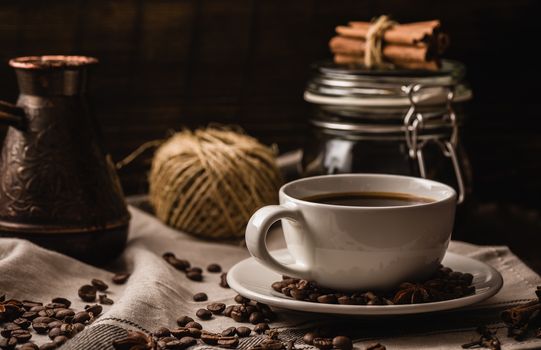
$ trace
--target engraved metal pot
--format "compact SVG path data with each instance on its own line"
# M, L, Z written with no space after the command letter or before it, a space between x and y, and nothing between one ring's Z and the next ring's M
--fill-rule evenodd
M15 58L9 62L16 72L20 93L16 106L6 102L0 102L0 122L10 125L3 146L0 164L0 237L15 237L27 239L40 245L92 263L104 262L120 253L125 245L130 216L127 210L120 184L110 157L104 148L100 139L96 120L89 114L85 96L85 90L88 68L96 64L97 59L80 56L41 56Z

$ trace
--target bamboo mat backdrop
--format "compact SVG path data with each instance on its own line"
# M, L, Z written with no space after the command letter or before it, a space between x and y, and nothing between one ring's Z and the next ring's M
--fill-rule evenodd
M95 111L102 125L104 137L114 159L119 160L143 142L163 137L167 130L202 125L212 122L239 124L248 132L268 144L277 143L282 152L302 146L306 132L305 120L309 112L302 99L303 88L309 72L307 67L313 61L330 57L327 46L335 25L388 12L401 22L440 18L451 35L451 47L446 57L463 60L469 69L468 78L476 94L464 137L473 164L475 193L484 200L504 200L538 208L538 196L541 191L540 133L541 129L536 55L525 55L520 48L531 46L538 29L539 6L535 0L494 0L438 2L427 0L400 1L314 0L122 0L4 1L0 2L0 98L12 101L16 99L16 81L6 61L15 56L34 54L86 54L98 57L102 62L93 76L90 93ZM146 192L146 179L151 151L119 172L127 194Z

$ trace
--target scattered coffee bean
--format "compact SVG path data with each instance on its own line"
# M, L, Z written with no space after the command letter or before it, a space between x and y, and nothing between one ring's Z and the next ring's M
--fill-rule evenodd
M89 312L83 311L76 313L73 318L72 322L77 323L84 323L90 320L91 318Z
M165 327L160 327L152 333L156 337L160 338L169 336L171 333L169 329Z
M319 334L318 334L314 332L307 332L303 337L303 341L304 343L309 345L313 345L313 340L316 338L320 337Z
M188 328L184 327L179 327L170 330L170 334L176 338L180 339L180 338L191 335L190 334L190 332Z
M18 349L19 350L39 350L39 346L36 345L36 344L29 342L21 345Z
M119 273L121 274L116 274L112 277L112 281L114 284L121 285L127 282L127 281L131 275L132 274L126 273Z
M222 303L214 303L207 305L207 310L208 310L214 314L222 314L222 313L225 309L226 305Z
M51 343L46 343L41 345L39 348L39 350L52 350L57 349L57 345L53 342L49 342Z
M195 321L192 318L188 316L180 316L176 321L179 326L184 327L188 324L187 323Z
M21 327L13 323L9 323L5 324L3 329L1 330L0 331L0 335L5 338L9 338L11 335L13 331L20 330L21 328Z
M47 333L48 329L49 329L47 324L45 323L32 323L32 328L39 334L43 334Z
M58 319L62 320L69 316L74 316L75 314L75 312L73 310L69 309L60 309L55 313L54 317Z
M191 271L186 273L186 277L193 281L202 281L203 277L204 276L200 273L196 271Z
M91 283L97 290L102 292L107 290L109 286L103 281L98 279L93 279L92 278Z
M212 318L212 312L206 309L199 309L198 311L197 309L196 316L199 318L203 320L208 320Z
M345 336L337 336L332 339L332 344L335 349L347 350L351 350L353 346L352 342L350 338Z
M48 329L50 329L54 328L59 327L63 324L64 324L64 322L59 320L55 320L57 321L49 322L51 323L47 324Z
M152 347L152 340L147 337L144 333L136 331L128 331L128 334L124 337L119 339L113 340L113 347L117 350L129 350L133 349L142 350L150 350Z
M206 344L211 345L215 345L217 344L219 339L220 339L220 335L208 332L202 332L200 339Z
M314 338L313 341L313 345L319 349L322 350L327 350L332 349L333 345L333 340L330 338Z
M255 333L261 334L266 333L264 332L270 329L270 328L268 324L264 322L257 324L253 329Z
M223 288L230 288L227 282L227 272L225 272L220 275L220 283L219 285Z
M3 349L14 349L17 343L17 339L13 337L9 337L11 338L6 338L0 339L0 348Z
M48 333L49 338L52 340L57 336L62 335L62 332L60 327L56 327L51 329L50 329Z
M189 332L190 332L190 336L194 338L200 338L202 331L201 333L201 329L197 328L188 328Z
M192 273L190 272L201 274L203 273L203 270L199 267L192 267L187 269L186 268L186 273Z
M29 311L25 311L21 316L23 318L31 321L35 318L39 316L38 315L36 312Z
M61 297L55 297L57 298L53 298L52 301L53 303L62 304L65 306L63 307L69 308L71 305L71 301L65 298Z
M239 294L237 295L236 295L234 299L235 301L236 302L240 304L246 304L250 303L250 299L244 297Z
M66 336L61 335L59 336L58 336L53 339L53 343L54 343L58 346L60 346L64 344L68 339Z
M180 339L180 344L181 342L182 349L184 349L191 346L196 344L196 339L190 336L187 336Z
M337 299L335 295L333 294L326 294L318 297L317 300L319 303L334 304L338 303L337 302Z
M207 271L213 273L220 273L222 270L221 266L218 264L214 263L207 265Z
M201 330L203 329L202 325L197 322L193 321L189 322L188 322L185 327L188 328L195 328Z
M208 299L207 293L201 292L193 295L193 300L197 302L207 301Z
M255 347L255 349L262 350L284 350L284 345L280 340L274 339L266 339Z
M38 316L45 317L53 317L55 315L55 311L52 309L46 309L38 312Z
M252 312L249 317L249 322L255 325L256 324L261 323L264 319L263 313L255 311L257 312Z
M105 294L100 294L99 297L99 303L103 305L113 305L114 303L115 302L111 299Z
M78 290L78 294L81 299L86 302L91 302L95 301L97 291L95 287L91 285L84 285Z
M240 337L248 337L251 333L251 329L247 327L243 326L241 326L236 328L236 334Z
M14 320L13 323L23 329L26 329L30 327L31 323L30 321L24 318L18 318Z
M218 339L217 344L219 347L231 349L237 347L239 343L239 339L238 337L230 336L223 336Z
M79 333L85 329L85 325L81 323L74 323L73 326L74 330L78 333Z
M221 335L224 336L234 336L236 333L236 328L234 327L229 327L221 332Z
M231 317L231 313L233 310L235 306L234 305L230 305L226 307L223 312L223 315L227 317Z
M31 322L36 323L43 323L48 324L56 320L50 317L44 317L40 316L38 317L37 317Z
M374 343L376 344L372 344L366 347L366 350L386 350L386 347L383 345L379 343Z
M93 317L96 317L102 313L103 308L101 305L95 304L94 305L90 305L87 307L85 307L85 311L88 313L91 313Z

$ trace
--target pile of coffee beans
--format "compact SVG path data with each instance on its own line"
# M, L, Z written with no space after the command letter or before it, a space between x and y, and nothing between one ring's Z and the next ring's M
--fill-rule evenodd
M96 300L98 291L100 292L104 292L110 287L106 283L101 280L97 279L92 279L90 284L84 285L79 288L78 294L81 299L86 302L95 302ZM105 305L111 305L115 302L112 299L108 298L107 294L99 294L98 299L99 303Z
M348 293L320 287L315 282L284 276L282 280L271 284L274 290L297 300L330 304L359 305L383 305L412 304L432 302L455 299L470 295L475 294L475 288L472 284L473 274L457 272L447 267L441 266L431 278L423 282L404 282L396 289L385 293L368 291Z
M0 324L2 324L0 344L0 348L4 350L18 349L23 350L45 350L56 349L85 328L90 323L102 313L102 305L86 305L85 310L79 311L70 308L71 301L62 297L53 298L50 303L45 304L41 302L11 299L7 300L2 296L0 304ZM47 334L52 341L39 346L31 341L32 335L32 330L38 334Z

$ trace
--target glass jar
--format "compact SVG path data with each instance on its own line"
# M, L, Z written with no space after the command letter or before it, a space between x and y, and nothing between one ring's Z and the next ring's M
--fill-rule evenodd
M377 71L339 66L325 62L314 65L313 74L304 93L305 100L312 105L313 111L309 119L312 134L304 148L301 166L301 176L341 173L386 173L425 177L448 183L456 188L461 202L470 189L471 177L470 167L459 136L465 113L465 103L472 98L471 90L462 82L465 72L464 66L458 62L445 60L438 71L384 70Z

